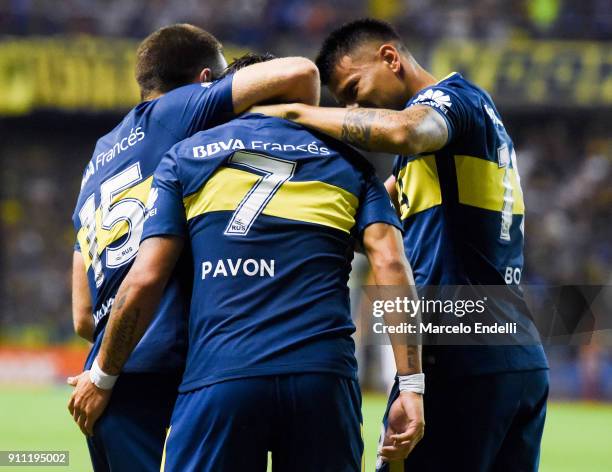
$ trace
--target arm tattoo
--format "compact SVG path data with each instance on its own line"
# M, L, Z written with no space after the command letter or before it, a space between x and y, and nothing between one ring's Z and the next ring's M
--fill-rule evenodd
M341 134L341 139L348 143L361 148L369 148L373 122L376 117L377 112L373 110L368 110L356 108L347 111L342 127Z
M141 312L140 308L134 307L133 310L121 312L125 304L127 295L123 295L114 305L112 311L112 315L108 322L101 349L106 355L105 361L103 367L106 372L112 375L118 375L133 349L133 345L136 340L137 329Z
M407 358L408 368L413 372L421 372L421 355L419 346L408 346L408 360Z
M447 125L443 118L436 112L428 107L422 106L415 106L403 111L358 108L347 110L342 125L340 139L362 149L396 153L413 154L425 151L431 151L439 149L445 145L448 135ZM398 142L398 136L402 137Z

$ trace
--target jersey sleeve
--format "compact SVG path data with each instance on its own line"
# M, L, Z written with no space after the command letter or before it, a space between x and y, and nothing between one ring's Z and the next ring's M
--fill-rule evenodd
M455 87L440 85L435 85L421 91L407 103L407 108L416 105L424 105L430 107L441 115L447 124L448 132L448 137L447 144L452 143L456 137L466 132L469 127L471 116L472 105L462 90Z
M162 159L156 170L147 203L145 220L141 242L150 237L161 236L175 236L186 237L186 220L183 202L182 185L179 177L178 166L174 152L170 150Z
M168 93L166 99L158 105L161 106L159 122L176 136L176 140L181 140L199 131L211 128L226 122L234 118L232 95L233 74L212 82L183 86Z
M366 227L375 223L383 223L397 227L401 232L402 228L397 213L383 184L374 173L366 177L365 187L356 216L357 226L357 230L360 236L361 236Z

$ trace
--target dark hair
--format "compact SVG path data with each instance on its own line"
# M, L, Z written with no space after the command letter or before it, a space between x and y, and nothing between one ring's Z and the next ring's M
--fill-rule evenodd
M253 64L265 62L269 61L277 58L272 54L267 52L262 54L251 53L247 53L240 57L233 60L226 68L222 75L224 77L229 74L234 73L243 68Z
M330 33L324 41L315 61L320 73L321 80L324 85L328 84L334 69L337 63L341 57L350 53L357 47L368 41L374 40L383 42L390 41L398 42L401 47L401 40L399 35L389 23L371 18L364 18L347 23Z
M225 65L223 60L221 43L211 34L199 28L189 24L177 24L165 27L154 32L142 41L137 49L136 78L143 98L154 92L164 93L181 86L191 83L200 71L205 68L211 68L213 78L217 78L222 72Z

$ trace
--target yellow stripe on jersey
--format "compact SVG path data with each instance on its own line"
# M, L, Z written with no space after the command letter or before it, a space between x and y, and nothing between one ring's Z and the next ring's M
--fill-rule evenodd
M167 429L166 437L164 443L162 454L160 470L160 472L164 472L165 468L166 456L167 444L171 430L172 426L170 425Z
M263 209L262 214L293 220L318 224L334 228L349 233L355 222L355 216L359 203L358 198L344 189L321 181L310 181L298 182L288 181L283 184ZM262 176L230 167L223 167L215 172L200 190L184 199L187 220L206 213L217 211L234 211L243 199Z
M85 227L81 227L77 233L77 239L83 259L85 266L85 270L87 271L91 265L91 259L89 255L89 245L87 241L86 236L87 231Z
M411 161L399 171L396 184L400 201L400 217L403 220L415 214L442 204L441 188L435 159L435 155L426 155ZM402 193L407 199L407 203L402 203Z
M102 228L102 214L100 205L96 210L95 219L96 217L96 238L98 242L98 254L101 254L104 249L127 233L129 228L127 221L122 221L113 226L109 231ZM153 179L151 175L148 179L144 180L136 185L117 194L112 200L111 205L112 205L126 198L137 199L144 205L146 204ZM87 271L91 264L91 259L89 255L89 245L86 238L87 232L87 228L81 227L76 235L80 246L86 269Z
M507 171L510 186L512 190L512 214L523 215L525 208L522 192L515 169L507 167L499 167L498 163L470 156L459 156L454 157L458 184L458 197L460 203L484 209L501 212L504 205L504 195L506 190L504 179Z
M453 71L438 81L436 82L436 86L437 85L449 78L455 74L457 74L457 72L455 71Z

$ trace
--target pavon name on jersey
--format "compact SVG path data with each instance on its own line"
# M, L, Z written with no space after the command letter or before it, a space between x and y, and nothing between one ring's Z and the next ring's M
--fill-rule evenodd
M203 261L201 265L202 269L202 281L208 277L235 277L239 275L243 275L251 277L274 277L275 273L275 259L242 259L244 258L232 259L228 258L226 259L220 259L215 262L211 261Z

